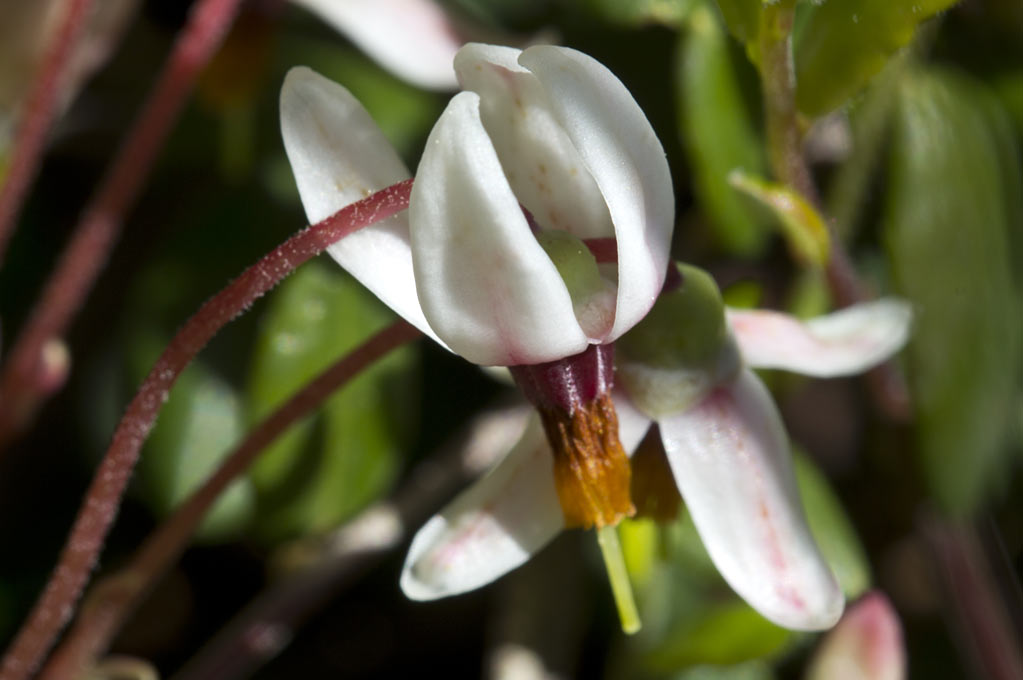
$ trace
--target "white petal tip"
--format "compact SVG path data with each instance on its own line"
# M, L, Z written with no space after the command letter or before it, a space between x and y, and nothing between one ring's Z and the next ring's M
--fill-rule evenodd
M764 310L728 310L729 321L747 364L756 368L777 368L819 377L835 377L855 374L869 369L894 355L907 343L912 325L913 310L908 302L893 297L856 305L804 322L786 314Z

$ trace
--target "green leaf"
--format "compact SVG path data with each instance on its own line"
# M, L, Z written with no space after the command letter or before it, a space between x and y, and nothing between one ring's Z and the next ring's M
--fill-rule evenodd
M960 73L912 72L900 85L894 125L884 229L895 282L900 291L916 304L917 318L908 354L909 376L919 424L918 433L921 460L928 485L944 510L955 515L967 515L977 508L992 491L1006 482L1006 435L1020 363L1020 300L1013 286L1008 231L1023 229L1011 202L1018 200L1019 151L1007 125L994 124L995 100L979 85Z
M586 0L585 5L590 12L608 22L622 26L637 27L649 24L660 24L677 28L684 20L697 0Z
M758 35L762 5L762 0L717 0L717 4L729 30L737 39L745 44L753 43Z
M690 669L678 675L674 676L674 680L772 680L775 676L768 664L760 661L752 661L746 663L729 666L702 666Z
M676 91L679 128L693 175L697 203L707 218L714 240L725 250L742 255L756 255L762 251L770 233L767 213L728 183L728 174L737 169L756 175L767 175L767 164L763 146L743 97L738 68L749 66L736 57L722 28L712 12L705 7L692 12L677 50L677 75Z
M292 427L262 455L251 471L259 496L258 530L268 540L330 529L384 493L390 486L399 468L400 454L412 421L410 372L414 367L411 352L406 350L391 355L371 367L326 401L320 414ZM374 297L329 261L315 261L304 266L275 293L262 324L247 393L249 420L255 424L332 363L393 320L392 314Z
M847 599L856 598L867 590L871 583L870 568L865 552L850 521L837 497L820 470L804 455L794 451L795 471L801 497L811 531L822 553L835 575Z
M138 477L143 499L157 515L166 516L206 480L241 439L244 425L240 399L233 389L201 361L196 361L183 372L173 388L141 455L138 470ZM231 484L213 506L196 532L196 540L214 542L235 538L246 526L254 511L253 487L243 476ZM163 337L154 333L139 332L132 344L136 374L143 375L166 343Z
M829 258L830 243L827 229L821 217L813 207L796 192L782 185L769 182L739 170L733 170L728 176L728 180L731 185L758 201L773 212L777 219L793 257L803 264L818 267L825 267Z
M797 82L796 100L799 110L810 116L820 116L840 106L863 87L881 69L892 54L909 43L920 23L954 4L957 0L828 0L810 9L794 47L794 54Z
M791 636L790 632L768 621L743 602L734 601L707 608L698 616L689 619L672 631L648 655L647 664L651 669L660 672L668 672L703 664L730 665L761 658L773 654L782 648Z

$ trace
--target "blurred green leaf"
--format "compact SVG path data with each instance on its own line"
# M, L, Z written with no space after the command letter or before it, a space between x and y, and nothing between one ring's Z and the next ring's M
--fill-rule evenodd
M696 2L696 0L586 0L585 4L591 13L611 23L631 27L637 27L653 23L676 27L682 23Z
M835 575L846 597L850 599L858 597L869 588L871 581L869 564L864 550L851 523L846 514L839 499L829 485L826 478L807 456L795 451L794 459L796 476L803 505L807 515L811 531L822 553Z
M696 198L712 229L715 241L726 250L741 255L756 255L762 251L769 233L767 214L728 183L728 174L737 169L756 175L766 175L766 160L762 144L744 100L737 70L739 66L729 46L729 42L713 12L702 6L692 12L677 51L677 75L676 92L679 128L693 175Z
M239 441L244 432L243 415L239 398L232 388L201 361L194 362L184 371L173 388L141 455L138 470L138 477L144 500L158 515L165 516L201 485ZM199 541L220 541L236 537L246 526L254 510L253 488L247 478L241 477L231 484L213 506L196 532ZM138 332L132 345L134 375L144 375L166 343L166 339L156 333Z
M415 419L411 417L414 392L410 387L410 372L414 367L411 350L404 350L379 361L326 401L320 414L292 427L267 450L251 470L259 500L258 530L272 541L286 536L322 531L337 525L387 490L398 472L401 452ZM379 301L330 262L313 261L304 266L275 293L262 324L247 393L250 422L255 423L343 355L392 321L394 317Z
M921 71L908 74L900 88L894 125L884 232L897 288L917 305L917 320L908 353L911 385L918 418L921 461L932 493L946 511L960 516L974 511L993 489L1005 482L1007 424L1020 364L1020 299L1013 289L1008 230L1023 227L1012 223L1011 201L1018 200L1019 186L1006 180L1019 177L1019 150L1006 125L995 125L991 115L998 107L992 96L975 82L958 73ZM1004 164L1016 166L1010 173Z
M895 51L909 43L920 23L954 4L957 0L828 0L811 8L794 47L794 54L797 82L796 103L802 112L811 116L819 116L840 106L863 87L880 70Z
M762 0L717 0L717 4L729 30L738 40L745 44L753 43L758 35L762 4Z
M828 263L830 245L828 232L821 217L813 207L796 192L782 185L770 182L740 170L733 170L728 176L728 180L731 185L758 201L773 212L777 219L793 257L802 264L823 267Z
M776 652L789 640L790 632L768 621L743 602L734 601L711 607L685 622L667 635L665 639L647 655L647 665L655 671L666 672L703 664L730 665L761 658Z
M674 680L772 680L775 676L768 664L760 661L752 661L745 663L729 666L702 666L688 670L680 674L673 676Z

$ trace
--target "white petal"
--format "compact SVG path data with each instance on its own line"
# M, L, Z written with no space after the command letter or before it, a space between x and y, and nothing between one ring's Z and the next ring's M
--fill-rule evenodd
M605 199L615 230L618 252L618 296L615 322L608 339L613 340L633 326L649 311L661 289L666 272L674 215L674 198L669 170L663 149L647 119L623 84L607 69L591 57L567 48L535 45L522 52L519 62L535 74L546 90L553 113L570 138Z
M455 55L462 42L450 20L440 6L430 0L294 0L295 3L305 7L339 30L382 66L399 77L419 87L440 90L453 90L458 87L452 63Z
M694 409L659 420L667 456L682 496L713 562L733 589L766 618L789 629L812 630L829 628L840 618L844 602L842 592L812 538L800 501L791 464L789 443L771 396L752 372L746 369L732 382L719 387Z
M525 562L563 529L564 522L554 483L551 453L538 416L534 413L521 439L497 466L426 523L413 539L401 576L401 587L408 597L415 600L430 600L461 593L483 586Z
M784 313L761 310L727 310L728 320L747 364L756 368L778 368L820 377L831 377L858 373L878 364L898 351L908 339L912 318L912 309L906 301L890 298L860 304L804 322Z
M316 223L354 202L410 176L403 162L364 108L345 88L303 66L289 70L281 92L281 124L285 147L309 222ZM416 293L408 231L408 214L403 212L348 236L328 248L330 255L344 268L397 313L432 338L440 342L425 320Z
M581 238L613 237L614 230L605 201L573 143L555 117L547 94L535 76L517 64L520 49L468 43L456 56L455 67L463 88L480 94L480 116L515 195L521 204L529 210L542 228L567 231Z
M506 181L493 146L479 119L479 96L468 91L453 97L429 136L412 191L410 207L411 239L416 282L422 306L430 325L451 349L469 360L482 365L510 365L545 362L579 353L589 344L576 319L569 293L554 265L538 243Z

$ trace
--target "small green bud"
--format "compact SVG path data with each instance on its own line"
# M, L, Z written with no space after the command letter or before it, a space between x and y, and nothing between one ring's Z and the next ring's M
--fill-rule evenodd
M654 306L643 320L616 342L618 376L639 408L652 417L684 410L701 399L718 384L736 373L741 365L738 351L728 331L721 294L712 277L701 269L676 263L682 282L679 287L661 294Z

